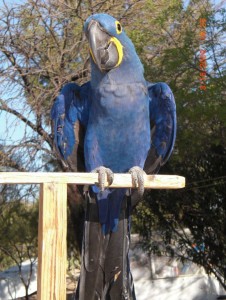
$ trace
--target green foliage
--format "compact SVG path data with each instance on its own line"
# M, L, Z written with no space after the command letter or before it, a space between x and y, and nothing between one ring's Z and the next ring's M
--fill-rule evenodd
M190 259L204 266L207 271L215 274L225 288L225 251L226 247L225 230L226 226L225 219L225 197L226 179L225 175L226 165L226 134L225 91L225 60L222 56L226 49L220 40L225 38L225 10L215 10L208 1L192 1L185 11L177 1L177 9L171 10L167 16L157 9L157 4L149 0L152 10L156 12L157 18L146 21L153 26L141 27L131 34L131 38L135 41L145 66L146 77L151 81L166 81L171 87L174 92L177 105L178 121L178 128L177 139L174 153L170 161L161 171L162 173L179 174L186 177L187 186L184 190L174 191L152 191L146 195L145 202L138 206L133 217L133 230L140 233L146 239L146 246L150 252L161 254L168 252L174 253L167 237L172 236L180 247L180 254L176 253L183 260ZM200 91L200 47L206 50L207 56L207 68L206 91ZM205 18L207 22L206 30L207 34L205 41L200 41L200 29L199 22L200 18ZM166 248L159 248L155 241L155 232L160 232ZM196 253L192 248L193 243L201 244L205 242L205 253ZM189 236L184 232L184 228L188 228L190 232ZM172 2L174 6L176 2Z
M22 202L18 200L12 201L3 202L1 205L0 216L0 270L3 270L10 266L15 264L20 265L24 260L29 259L33 259L37 257L37 243L38 221L38 203Z

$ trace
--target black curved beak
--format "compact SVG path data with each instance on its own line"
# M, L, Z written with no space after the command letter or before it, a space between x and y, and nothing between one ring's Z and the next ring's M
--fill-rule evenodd
M98 67L100 71L108 71L116 67L119 63L119 54L117 49L117 45L115 44L114 40L101 26L97 21L93 20L91 20L88 26L88 28L86 34L89 42L90 50L91 55L94 62Z

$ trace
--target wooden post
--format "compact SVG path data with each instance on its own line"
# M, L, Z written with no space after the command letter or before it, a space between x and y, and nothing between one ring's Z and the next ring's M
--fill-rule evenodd
M67 248L66 241L67 215L67 183L62 183L53 182L51 183L42 183L40 187L39 221L38 248L38 300L66 300L66 252Z

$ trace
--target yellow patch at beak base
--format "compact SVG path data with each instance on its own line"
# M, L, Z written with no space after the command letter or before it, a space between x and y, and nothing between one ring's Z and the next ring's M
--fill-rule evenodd
M109 43L112 42L114 43L118 52L118 62L116 66L114 67L118 67L121 63L123 58L123 47L119 40L117 38L113 37L111 37L111 40L110 38Z

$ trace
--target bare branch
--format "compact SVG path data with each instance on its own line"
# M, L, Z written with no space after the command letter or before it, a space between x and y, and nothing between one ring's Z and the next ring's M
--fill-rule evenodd
M0 99L0 105L1 103L0 109L9 113L17 117L18 118L27 125L41 136L42 136L47 143L52 147L53 142L49 134L44 130L40 124L36 125L28 119L23 115L14 109L10 108L4 101Z

